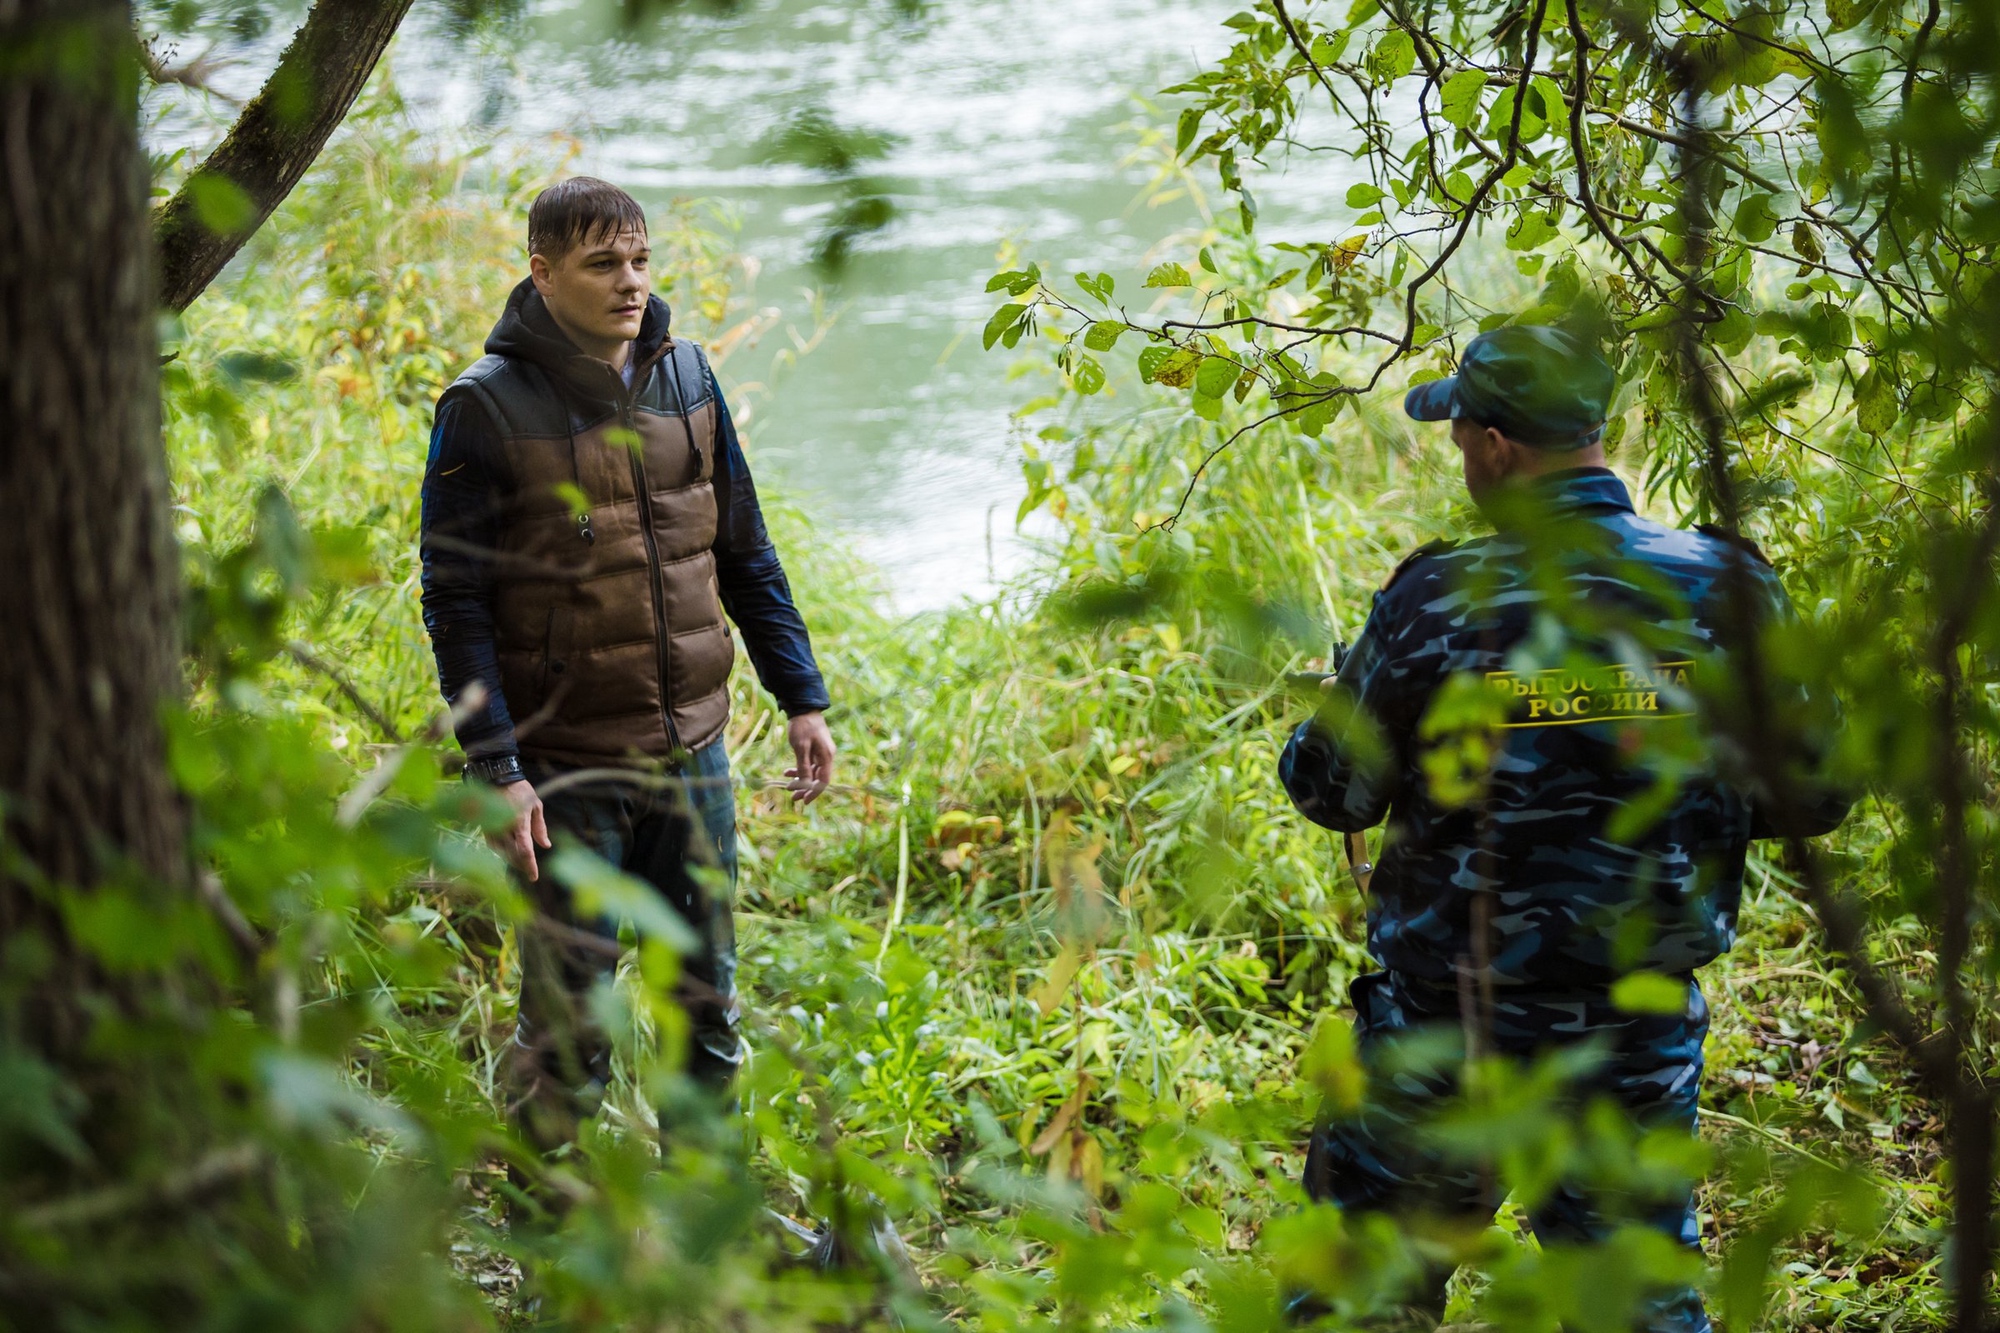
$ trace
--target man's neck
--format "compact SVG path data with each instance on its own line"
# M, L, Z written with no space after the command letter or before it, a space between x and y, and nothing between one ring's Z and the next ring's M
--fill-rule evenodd
M631 357L633 345L632 339L612 342L591 338L569 325L551 308L548 313L562 332L585 354L605 362L622 375Z
M571 338L585 354L605 362L622 375L625 371L632 355L633 341L626 340L611 344L599 342L588 343L572 334Z
M1595 443L1582 448L1564 451L1523 447L1514 474L1519 480L1530 481L1543 476L1589 468L1603 468L1608 465L1602 443Z

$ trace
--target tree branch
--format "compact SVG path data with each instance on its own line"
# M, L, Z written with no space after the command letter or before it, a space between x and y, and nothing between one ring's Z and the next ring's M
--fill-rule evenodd
M153 216L153 236L159 253L160 304L177 313L192 303L296 185L350 109L410 7L412 0L318 0L257 96L245 108L223 142Z

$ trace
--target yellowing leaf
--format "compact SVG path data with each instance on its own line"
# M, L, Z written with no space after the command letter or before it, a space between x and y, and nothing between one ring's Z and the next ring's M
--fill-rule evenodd
M1074 945L1066 943L1052 964L1047 978L1031 997L1044 1018L1048 1017L1059 1007L1083 961L1082 951Z
M1095 351L1111 350L1126 327L1120 320L1099 320L1092 324L1085 334L1084 341L1086 348Z

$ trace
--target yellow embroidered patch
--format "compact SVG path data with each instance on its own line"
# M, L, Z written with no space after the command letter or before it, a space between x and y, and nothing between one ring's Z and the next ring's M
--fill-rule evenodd
M1510 671L1487 672L1485 678L1488 686L1509 699L1508 720L1500 724L1508 729L1614 721L1649 720L1689 716L1691 710L1678 706L1684 697L1672 693L1688 687L1696 663L1688 659L1649 666L1614 665L1588 670L1554 668L1527 674Z

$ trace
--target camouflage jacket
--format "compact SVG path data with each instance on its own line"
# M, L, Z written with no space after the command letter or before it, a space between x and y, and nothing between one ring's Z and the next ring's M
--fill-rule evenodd
M1637 516L1623 482L1606 469L1589 467L1546 476L1532 490L1538 521L1458 545L1432 544L1408 559L1381 593L1345 662L1330 707L1298 728L1281 756L1280 775L1297 808L1316 823L1348 832L1391 821L1371 884L1367 945L1380 964L1418 984L1454 985L1460 963L1473 964L1473 900L1488 893L1486 951L1494 984L1557 994L1597 990L1636 968L1685 975L1733 943L1746 857L1757 816L1745 794L1720 778L1695 718L1703 673L1729 671L1724 586L1750 590L1756 615L1793 615L1777 577L1752 549L1710 533L1669 528ZM1804 817L1806 833L1828 832L1845 815L1847 799L1825 794ZM1447 762L1459 754L1460 789L1452 792Z

